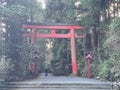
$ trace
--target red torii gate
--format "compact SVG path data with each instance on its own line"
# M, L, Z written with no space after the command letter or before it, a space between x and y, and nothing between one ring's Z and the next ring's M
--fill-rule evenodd
M23 28L26 29L32 29L32 32L24 34L25 37L31 37L33 45L34 44L36 44L37 38L70 38L71 40L71 50L72 66L72 71L73 75L77 75L77 66L76 55L76 51L75 38L85 38L85 35L77 35L79 34L75 33L75 30L81 30L85 29L81 26L73 24L39 24L31 23L27 23L23 25ZM51 30L51 33L49 34L43 34L39 32L37 32L38 29ZM56 30L69 30L70 32L66 34L58 34L57 35Z

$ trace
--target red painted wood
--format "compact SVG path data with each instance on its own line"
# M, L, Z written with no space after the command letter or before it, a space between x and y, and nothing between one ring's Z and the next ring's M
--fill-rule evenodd
M36 38L71 38L71 34L70 33L66 34L43 34L37 33L36 36ZM85 34L81 35L79 35L75 34L75 38L85 38L86 35ZM27 33L23 35L26 37L32 37L34 35L31 33Z
M71 52L72 64L72 71L74 75L77 75L77 65L76 56L76 52L75 39L75 34L74 29L71 29L70 34L71 32Z
M91 76L90 65L90 58L88 58L87 62L88 66L87 64L88 68L88 74L87 75L89 80Z
M43 29L61 29L62 30L69 29L73 28L74 30L78 29L82 30L85 29L81 26L79 26L75 25L77 26L73 25L74 26L69 25L65 26L66 25L54 26L49 25L51 26L46 25L48 26L42 25L28 25L24 24L23 27L24 28L30 28Z
M32 38L32 43L35 44L36 44L37 39L36 34L36 29L34 27L32 30L32 35L33 33Z
M87 60L88 72L87 74L88 78L89 80L91 76L90 64L90 60L92 59L91 53L88 53L87 57L86 55Z
M51 32L51 34L56 34L56 30L54 28Z

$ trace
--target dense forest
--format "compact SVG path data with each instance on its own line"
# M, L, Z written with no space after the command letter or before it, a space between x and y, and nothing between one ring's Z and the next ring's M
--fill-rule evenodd
M56 75L64 75L65 69L64 71L65 66L64 66L67 62L69 65L70 76L71 74L71 62L70 39L38 39L37 43L38 44L34 46L29 38L22 37L25 32L22 26L25 22L46 23L75 23L84 26L84 33L86 34L86 38L82 39L76 39L76 45L78 72L78 76L83 77L87 77L87 66L86 53L91 50L92 54L91 67L91 77L97 79L113 81L119 81L120 77L120 17L120 0L0 0L0 81L6 81L23 80L29 78L29 72L28 68L29 64L35 55L36 55L38 60L37 61L39 65L38 66L39 71L44 72L46 68L50 68L49 72L56 72ZM59 31L59 33L65 33L67 32ZM41 31L44 33L50 31ZM35 54L36 50L37 51L37 55Z

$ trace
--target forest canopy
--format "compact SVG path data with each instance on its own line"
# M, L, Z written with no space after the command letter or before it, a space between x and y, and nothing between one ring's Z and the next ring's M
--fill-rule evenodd
M33 55L37 55L38 67L39 71L44 72L46 67L50 68L49 72L56 72L56 75L60 72L59 74L64 75L65 69L64 65L68 62L70 70L70 75L72 75L71 70L71 62L70 39L41 39L37 40L37 45L35 46L31 43L31 39L23 37L23 33L27 32L23 29L22 25L27 22L44 23L76 23L80 25L84 26L85 30L81 33L87 34L85 39L76 39L77 64L78 68L78 76L83 77L87 77L87 68L86 53L91 50L92 54L91 67L91 74L92 78L96 78L104 80L115 81L119 81L120 77L120 40L120 0L40 0L0 0L0 75L0 80L6 81L23 80L27 78L30 74L28 68L30 61L32 63ZM66 31L58 31L58 33L66 33ZM43 33L49 33L49 31L40 31ZM59 62L59 65L55 64ZM38 52L37 54L34 52ZM51 64L53 67L52 69Z

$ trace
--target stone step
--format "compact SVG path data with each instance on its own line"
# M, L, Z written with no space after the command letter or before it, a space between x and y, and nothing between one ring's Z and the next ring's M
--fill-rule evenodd
M0 90L115 90L115 89L83 89L83 88L12 88L12 89L8 88L8 89L0 89ZM116 89L117 90L117 89ZM118 89L119 90L119 89Z
M10 88L9 89L11 88L13 90L29 90L27 89L32 90L32 89L35 90L33 89L38 90L111 90L111 85L108 83L102 83L104 84L100 83L45 83L33 82L35 83L31 82L21 82L23 83L19 82L9 82L11 83L7 83L6 88Z
M15 82L9 82L4 86L0 85L0 90L117 90L116 88L112 89L112 86L110 82L103 82L99 80L91 79L77 77L73 77L59 76L60 77L56 76L48 75L47 77L43 75L40 76L40 77L33 79L23 81Z

